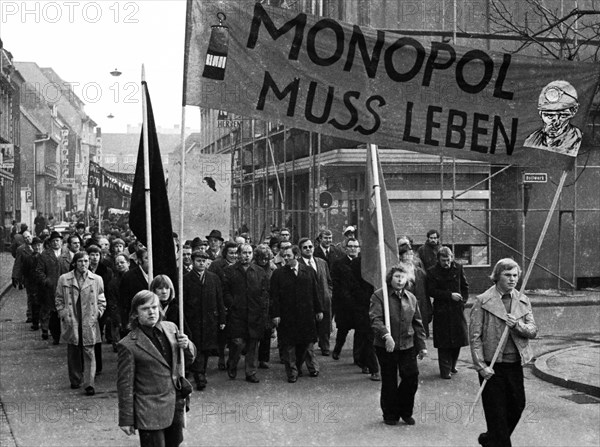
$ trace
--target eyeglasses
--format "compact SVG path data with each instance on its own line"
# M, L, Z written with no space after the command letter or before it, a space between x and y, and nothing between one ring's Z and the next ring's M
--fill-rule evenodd
M347 245L347 248L352 249L358 249L359 247L359 245Z
M306 245L301 248L303 249L309 249L313 248L313 245Z

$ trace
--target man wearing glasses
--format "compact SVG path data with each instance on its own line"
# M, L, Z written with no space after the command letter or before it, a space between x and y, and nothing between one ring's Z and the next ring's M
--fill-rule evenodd
M360 250L360 245L357 239L351 238L346 240L345 245L346 255L334 263L331 269L331 275L333 283L332 307L337 329L336 341L332 356L333 360L339 360L342 349L349 331L355 329L354 306L353 292L358 286L358 282L352 270L351 265L352 261L357 258ZM354 362L360 364L358 352L358 345L355 338L353 353Z
M324 260L314 257L314 243L308 238L301 238L298 245L300 249L301 255L300 262L313 269L316 273L318 285L321 292L323 315L323 319L317 323L318 343L322 356L330 356L331 309L331 304L333 285L328 266ZM308 352L307 359L307 364L314 359L314 351L311 347Z

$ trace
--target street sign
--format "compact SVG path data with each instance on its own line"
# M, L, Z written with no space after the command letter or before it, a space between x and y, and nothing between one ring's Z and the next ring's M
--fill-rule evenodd
M31 203L33 202L33 198L32 191L30 190L26 190L25 193L25 199L26 203Z
M523 176L523 182L526 183L547 183L548 180L547 173L524 173Z

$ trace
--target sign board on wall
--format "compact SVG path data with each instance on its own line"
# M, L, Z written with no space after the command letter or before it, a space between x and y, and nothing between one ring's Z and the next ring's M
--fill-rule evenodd
M192 152L185 155L185 189L183 221L184 225L183 235L179 235L181 241L200 237L204 240L213 228L221 231L226 240L229 233L230 227L231 181L231 155L225 154L205 154ZM180 233L180 153L171 153L169 157L171 167L168 180L168 196L172 219L173 231Z
M548 179L547 173L524 173L523 175L523 179L524 183L547 183Z

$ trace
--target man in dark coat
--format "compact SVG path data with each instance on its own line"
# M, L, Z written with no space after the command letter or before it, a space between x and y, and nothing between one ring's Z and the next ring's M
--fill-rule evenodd
M101 249L96 245L91 245L86 250L89 256L89 271L101 277L106 291L107 286L112 281L113 271L103 263L101 261ZM94 346L96 365L96 374L101 373L103 368L102 355L102 338L105 328L111 326L107 326L107 321L109 312L104 312L99 319L99 337ZM109 329L107 332L107 341L112 342L110 331Z
M314 270L298 262L299 249L296 245L285 249L281 253L286 265L274 271L271 278L270 289L273 306L271 315L274 325L278 327L278 336L281 340L282 348L288 382L293 383L297 381L300 366L304 360L308 346L317 341L317 334L316 321L321 321L323 317L319 288ZM311 376L316 377L319 373L315 371L309 371Z
M229 266L233 265L237 260L237 253L238 245L234 242L228 241L222 245L222 249L219 256L211 262L208 263L207 267L210 272L217 274L221 283L221 287L224 288L224 269ZM227 344L228 336L226 330L218 330L218 341L217 346L219 359L218 362L218 367L221 371L226 369L225 356L225 349ZM226 318L229 307L227 302L225 302ZM209 255L208 259L212 259L209 252L205 251Z
M230 340L230 348L228 364L228 374L231 379L236 378L238 364L241 352L245 350L245 367L246 381L257 384L260 380L256 377L258 344L263 335L268 317L269 298L268 293L269 284L265 270L252 262L253 250L250 244L244 243L238 247L238 262L224 270L224 299L229 310L228 319L228 333Z
M376 381L380 381L379 367L373 343L374 341L374 334L371 328L370 315L369 317L370 300L375 290L373 286L362 278L361 269L362 259L360 255L353 259L350 266L358 286L353 289L353 310L355 330L354 342L358 356L359 366L364 374L370 374L370 379Z
M148 268L148 253L146 248L139 248L136 252L137 266L131 266L129 270L124 275L119 287L119 301L118 305L121 315L121 322L123 323L121 327L121 337L124 337L129 331L127 324L130 313L132 299L140 290L147 290L149 285Z
M466 319L464 312L464 306L468 299L469 287L461 265L454 262L454 255L448 247L441 247L437 254L438 262L427 271L427 294L433 298L433 335L434 347L438 348L438 359L440 376L445 379L451 379L451 374L457 373L456 365L461 346L468 346L468 331Z
M324 315L323 319L317 323L318 343L320 349L323 356L330 356L330 339L332 316L331 304L333 285L329 268L326 262L322 259L314 257L314 243L308 238L301 238L298 244L301 252L300 262L314 269L316 273L318 283L323 301L321 303ZM308 353L308 357L307 361L317 361L314 357L314 352L311 348Z
M317 246L315 247L314 254L315 257L320 258L326 261L330 270L331 270L334 263L345 256L343 250L333 244L333 236L332 232L328 229L324 229L319 233Z
M425 270L427 270L432 267L437 263L437 254L440 248L440 240L439 231L432 229L427 232L427 239L425 243L417 250L417 254L419 258L422 262L424 266Z
M353 290L359 287L356 277L351 268L351 262L359 255L360 245L357 239L351 238L344 241L346 255L334 263L331 269L331 275L333 284L332 297L332 309L337 329L336 343L332 353L333 360L339 360L342 349L349 331L355 328L354 313L354 305ZM355 363L360 364L358 352L358 345L355 338L354 343L353 356Z
M33 254L32 240L33 240L31 233L26 230L21 235L23 242L16 250L15 255L15 259L12 271L12 284L14 288L18 287L21 289L25 286L27 298L26 323L32 323L32 310L35 294L34 296L35 277L32 275L25 276L25 266L30 263L30 259Z
M183 277L183 290L184 314L191 333L191 338L198 350L198 354L191 367L198 390L203 390L207 385L206 372L208 359L211 350L217 349L217 331L225 329L225 309L220 278L216 274L205 269L209 258L208 253L198 250L192 253L193 270Z
M40 323L42 331L42 339L47 340L49 330L52 336L54 344L59 344L60 336L60 322L55 304L55 294L59 276L62 275L59 261L62 255L62 236L54 230L49 237L49 247L42 253L36 266L36 277L38 282L41 306L40 313Z

